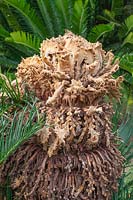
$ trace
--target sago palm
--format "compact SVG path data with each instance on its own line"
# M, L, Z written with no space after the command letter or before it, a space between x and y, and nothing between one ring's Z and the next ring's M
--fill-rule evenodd
M11 184L14 193L14 197L21 199L80 199L107 200L111 199L112 191L117 190L117 182L122 173L122 168L123 158L117 148L115 140L117 139L111 132L111 124L112 108L110 100L113 98L119 100L120 96L119 90L119 86L123 79L121 76L115 79L111 75L118 70L118 61L113 62L114 57L112 53L104 51L100 43L90 43L81 37L68 32L63 36L44 41L41 46L41 51L40 56L34 56L22 60L17 69L17 80L21 95L25 95L25 90L33 93L41 100L36 105L41 114L46 113L46 125L36 135L19 147L15 153L5 162L1 168L1 183L5 181L8 174Z

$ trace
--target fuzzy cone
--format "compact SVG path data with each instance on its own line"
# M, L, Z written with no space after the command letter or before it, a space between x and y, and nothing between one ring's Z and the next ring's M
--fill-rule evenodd
M114 56L111 51L105 52L99 42L95 43L90 43L80 36L77 36L68 31L65 35L43 41L40 51L40 56L35 56L25 59L18 65L17 78L22 96L26 89L34 93L40 100L39 109L41 113L46 112L47 119L46 120L47 127L43 127L36 135L22 145L8 160L3 166L2 170L1 181L9 174L11 181L11 185L14 191L14 196L27 200L57 200L61 199L68 200L110 200L112 192L117 190L117 182L122 172L122 165L123 159L114 142L114 136L111 132L111 117L113 113L111 104L107 99L115 98L119 100L120 95L119 90L119 86L123 79L121 76L115 79L111 76L119 69L118 61L113 62Z

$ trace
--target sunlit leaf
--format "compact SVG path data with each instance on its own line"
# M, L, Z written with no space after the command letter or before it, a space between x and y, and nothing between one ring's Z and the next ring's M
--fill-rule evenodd
M132 54L127 54L123 56L122 57L120 60L120 67L125 70L132 74L133 74L133 54L131 53Z
M125 21L125 23L128 29L128 32L132 30L133 26L133 15L130 15Z
M113 31L114 29L114 24L113 23L110 23L106 24L100 24L93 27L88 36L88 40L92 42L96 42L98 40L104 35L109 32Z
M126 45L127 44L131 44L132 46L133 42L133 32L130 32L124 40L122 46Z
M23 45L21 46L26 47L30 49L31 50L33 50L33 53L39 53L39 51L41 40L39 38L28 33L17 31L18 32L14 32L10 33L10 37L7 37L5 40L5 41L10 43L11 44L15 46L16 45ZM21 48L20 49L21 51Z

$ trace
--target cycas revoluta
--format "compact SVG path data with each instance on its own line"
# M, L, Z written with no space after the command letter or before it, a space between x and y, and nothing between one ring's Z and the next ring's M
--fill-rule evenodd
M107 200L111 199L112 190L117 190L117 179L121 176L122 168L123 158L117 148L115 142L116 138L111 132L111 125L112 107L109 99L115 98L119 100L120 95L119 90L119 86L123 79L121 76L114 80L112 74L119 70L118 61L113 61L115 56L110 52L105 52L100 43L90 43L86 40L69 32L64 35L47 40L42 42L40 56L35 56L22 60L18 67L17 75L18 83L23 96L25 89L34 92L36 96L41 100L37 105L42 113L46 112L47 119L46 120L47 127L45 127L38 132L35 137L24 143L10 158L4 165L2 178L8 174L10 177L12 187L15 192L14 195L19 197L19 199L67 199L73 199L80 200L84 199L97 200Z

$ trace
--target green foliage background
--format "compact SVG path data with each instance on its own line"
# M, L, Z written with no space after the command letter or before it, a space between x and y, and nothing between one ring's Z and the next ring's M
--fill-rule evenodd
M2 97L0 103L0 148L1 152L0 157L1 162L7 158L20 144L23 140L27 139L37 131L41 126L40 120L34 125L32 131L26 131L30 129L32 119L29 114L29 123L24 127L15 125L16 134L12 140L12 130L8 127L13 127L17 116L21 125L28 105L29 106L32 114L37 115L37 111L34 105L35 99L30 100L26 97L22 100L20 98L19 91L15 92L11 87L10 83L17 66L21 59L39 53L40 44L44 39L59 35L64 33L66 29L70 30L75 33L84 37L90 42L94 42L98 41L102 42L104 50L112 50L115 55L115 58L120 58L120 69L114 76L123 75L125 79L122 88L122 95L121 102L119 103L114 102L115 113L112 120L113 124L113 132L122 138L124 140L120 144L120 149L125 158L124 169L125 169L123 175L119 181L119 189L117 193L113 194L113 200L129 200L133 199L133 173L131 173L132 166L131 162L133 158L132 151L133 144L131 144L133 133L133 62L133 2L130 0L54 0L0 0L0 67L2 73L8 73L9 81L9 85L0 75L0 91L8 96L8 102L5 103L4 94ZM8 109L13 106L18 109L13 114L13 121L11 122L7 113ZM4 127L7 128L8 138L5 144L4 139ZM7 192L7 200L11 199L9 187L5 188ZM19 109L24 107L23 113L19 113Z

